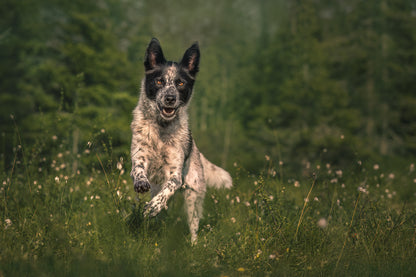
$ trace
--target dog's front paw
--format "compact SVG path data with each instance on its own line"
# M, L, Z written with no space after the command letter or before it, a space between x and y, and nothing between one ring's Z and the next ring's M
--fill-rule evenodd
M150 190L150 184L148 180L146 179L135 179L134 182L134 190L138 193L144 193Z
M144 206L144 215L145 217L150 216L148 217L153 217L160 213L164 207L164 209L167 209L167 205L166 201L162 196L158 195L156 196Z

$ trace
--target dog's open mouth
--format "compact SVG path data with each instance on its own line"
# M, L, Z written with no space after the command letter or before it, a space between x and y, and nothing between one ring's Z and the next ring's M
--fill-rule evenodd
M161 109L162 113L164 117L169 118L173 117L175 114L176 110L175 108L171 108L165 107Z

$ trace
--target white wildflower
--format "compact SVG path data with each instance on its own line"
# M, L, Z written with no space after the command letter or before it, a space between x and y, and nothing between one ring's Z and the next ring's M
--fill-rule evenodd
M11 219L5 219L4 223L5 221L5 226L4 227L5 229L9 228L12 224L12 223Z
M319 219L317 223L318 227L322 228L323 229L327 227L328 225L328 221L324 218L320 218L322 219Z
M341 170L336 170L335 172L338 177L341 178L343 174L343 171Z

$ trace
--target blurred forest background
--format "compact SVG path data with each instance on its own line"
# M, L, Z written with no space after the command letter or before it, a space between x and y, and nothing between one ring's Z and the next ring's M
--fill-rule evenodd
M191 107L191 128L200 150L213 162L230 168L235 161L251 171L264 167L266 155L295 169L300 165L317 160L342 165L358 158L376 160L415 159L416 154L416 4L415 0L310 0L300 1L278 0L193 1L129 0L62 1L54 0L2 0L0 7L0 166L7 171L12 167L14 156L13 147L21 145L37 160L48 156L48 145L53 145L57 137L71 145L71 154L75 158L92 144L97 148L110 147L112 155L129 160L131 112L137 103L146 47L152 37L158 37L168 59L177 61L194 41L199 41L201 50L201 69L195 89Z

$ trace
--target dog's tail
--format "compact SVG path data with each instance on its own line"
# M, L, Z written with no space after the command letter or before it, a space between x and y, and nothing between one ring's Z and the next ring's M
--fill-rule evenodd
M217 188L227 188L227 189L232 187L232 179L229 173L223 169L215 165L210 162L204 157L202 153L200 153L200 154L202 165L204 169L204 175L206 182L207 186Z

